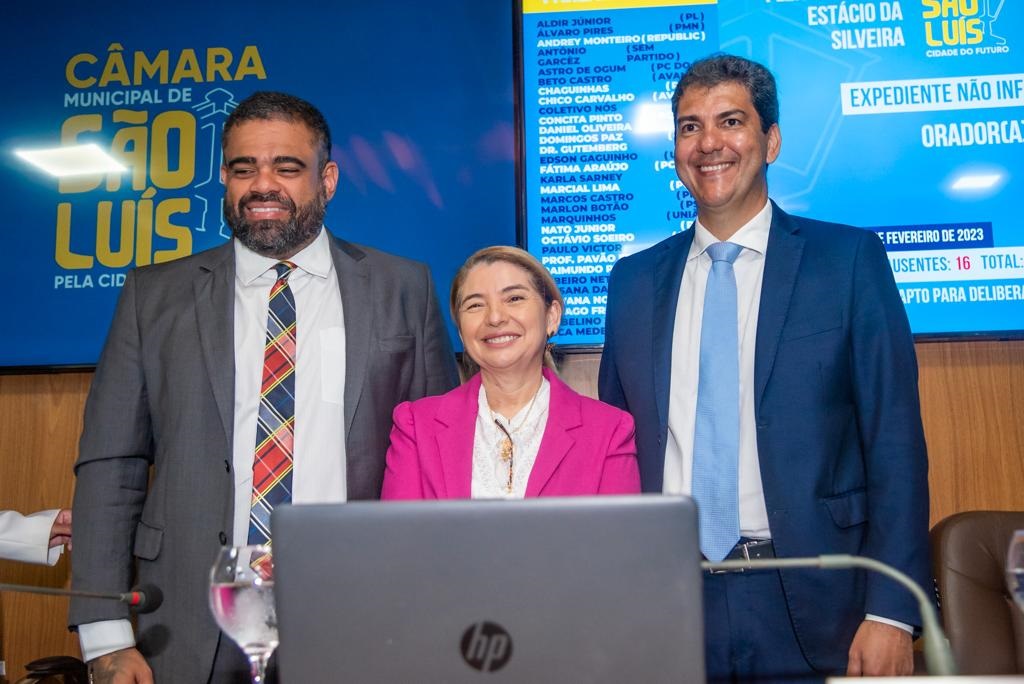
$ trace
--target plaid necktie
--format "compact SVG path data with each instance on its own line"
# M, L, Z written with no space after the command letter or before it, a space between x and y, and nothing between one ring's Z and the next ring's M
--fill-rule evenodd
M716 562L724 559L739 539L738 482L739 396L739 366L736 282L732 264L742 250L741 245L725 242L709 245L707 251L712 260L706 288L701 329L699 373L694 445L692 491L699 508L700 545L705 558Z
M270 515L276 505L291 502L295 399L296 315L294 298L287 281L295 265L290 262L280 262L275 267L278 277L270 293L268 312L267 330L253 471L253 486L248 544L270 544Z

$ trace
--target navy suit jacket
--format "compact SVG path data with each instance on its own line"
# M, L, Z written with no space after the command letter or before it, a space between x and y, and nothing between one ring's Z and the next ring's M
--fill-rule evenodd
M754 369L756 433L762 483L776 554L786 557L841 553L865 555L899 568L925 587L929 586L927 458L918 398L916 357L907 319L881 241L869 231L790 216L773 204L757 327ZM606 339L599 377L600 399L630 411L634 417L643 491L661 492L666 441L673 326L682 273L695 232L692 228L618 262L610 278ZM795 570L780 573L795 633L809 662L821 671L845 668L849 643L866 612L919 626L919 612L909 592L883 576L851 571Z

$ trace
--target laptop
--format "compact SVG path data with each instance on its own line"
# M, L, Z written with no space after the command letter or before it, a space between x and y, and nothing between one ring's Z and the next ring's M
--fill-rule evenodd
M346 504L281 506L273 514L276 601L280 641L277 655L281 682L438 682L499 684L509 682L704 682L702 587L695 506L689 497L640 495L535 499L514 501L355 502Z

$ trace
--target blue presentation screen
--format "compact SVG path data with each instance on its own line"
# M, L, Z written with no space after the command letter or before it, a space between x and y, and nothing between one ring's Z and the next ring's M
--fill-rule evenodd
M384 3L250 2L244 5L186 0L144 7L126 0L100 3L11 3L4 7L6 30L0 52L5 64L5 102L0 111L0 169L6 182L5 269L9 286L0 345L0 367L91 365L97 361L126 272L131 268L182 257L223 243L231 236L220 211L224 189L219 179L221 129L229 111L255 90L282 90L309 100L324 112L334 134L332 156L340 168L339 190L327 209L326 226L338 236L429 263L443 303L451 277L468 254L488 244L516 242L512 9L507 3L470 0ZM127 171L57 180L16 157L15 150L45 148L89 142L119 159Z
M569 345L602 343L608 275L617 260L689 227L696 216L695 204L674 173L670 98L677 81L692 60L720 51L746 56L766 64L777 77L781 109L782 153L768 173L770 195L786 212L873 229L883 241L915 334L936 336L1021 333L1024 325L1024 3L1001 0L903 0L832 3L795 0L747 0L672 2L653 0L524 0L521 14L525 221L526 246L551 270L566 296L566 312L556 342Z

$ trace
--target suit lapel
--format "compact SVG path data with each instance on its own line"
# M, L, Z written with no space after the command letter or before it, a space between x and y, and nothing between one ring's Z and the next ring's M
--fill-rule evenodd
M549 481L576 442L569 431L582 425L581 417L580 398L568 389L553 373L545 368L544 373L550 384L548 417L536 459L528 480L525 494L527 498L539 496L544 490Z
M479 373L456 390L445 395L435 417L438 426L435 434L438 457L441 465L447 498L463 499L471 497L472 468L479 390L481 382Z
M657 406L660 430L664 431L667 424L671 371L672 343L674 328L674 322L681 283L681 279L694 234L693 226L673 240L666 241L656 260L654 278L655 286L653 308L653 352L652 357L655 397Z
M373 307L371 303L371 286L369 272L363 260L366 254L356 247L329 234L331 253L339 283L345 327L345 367L344 412L346 443L350 443L355 412L363 390L369 358L372 329ZM348 453L349 459L355 455Z
M792 219L773 202L771 226L767 246L759 309L755 348L755 410L759 408L768 380L771 374L798 273L805 240L799 235L798 230Z
M211 252L212 260L199 266L199 274L193 282L193 291L201 352L228 444L232 444L234 421L234 279L235 270L233 241L229 240L225 245Z

